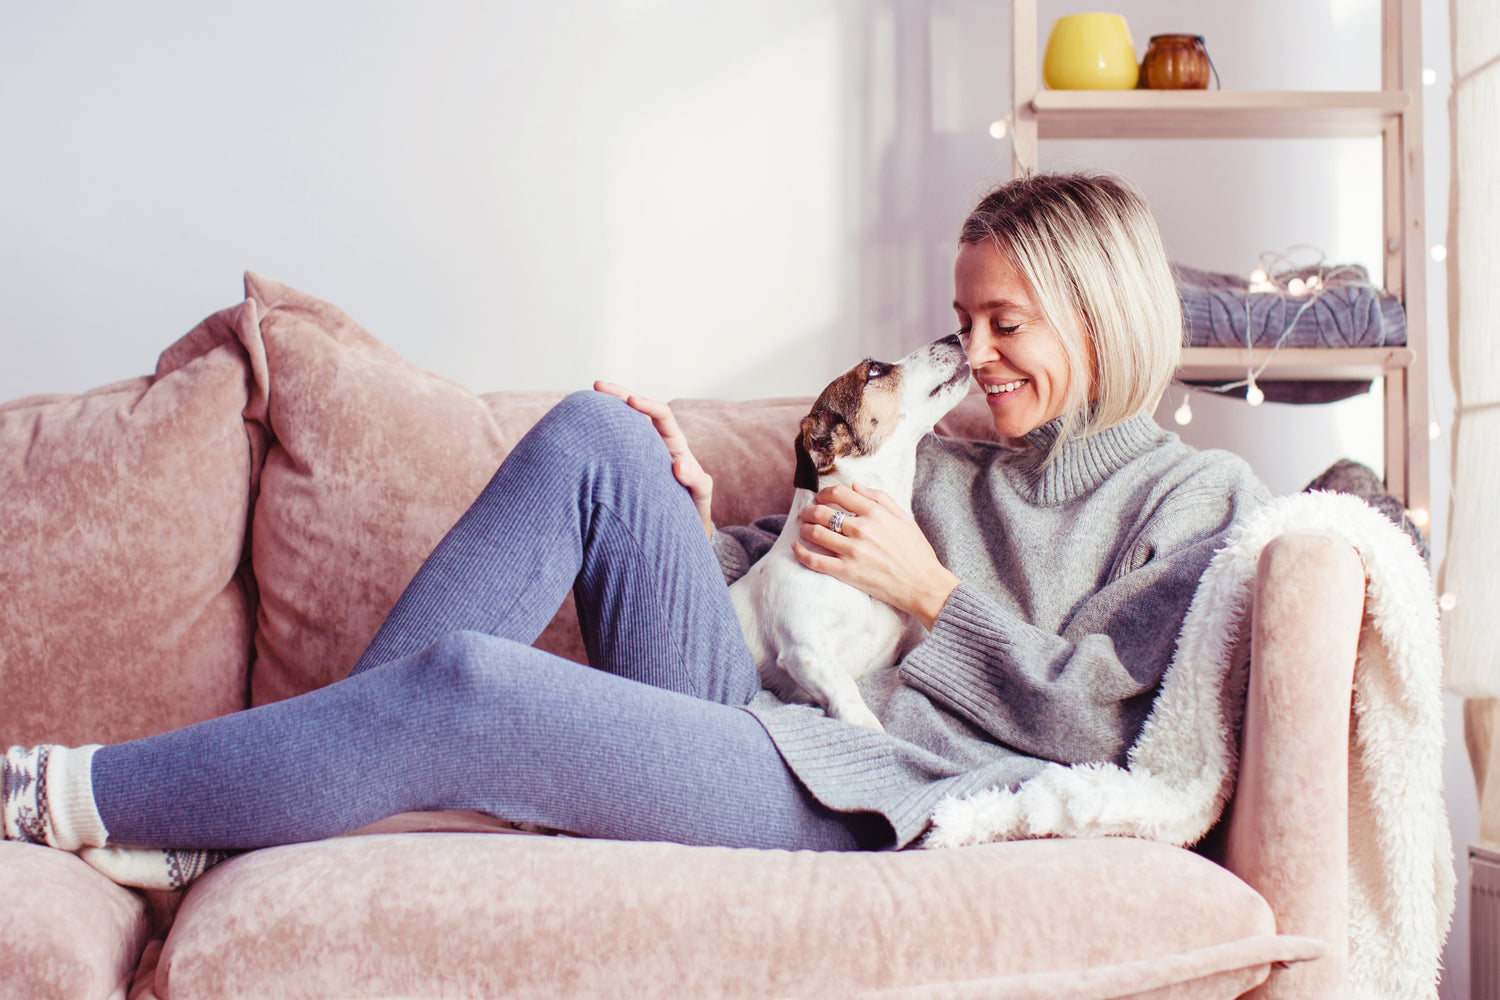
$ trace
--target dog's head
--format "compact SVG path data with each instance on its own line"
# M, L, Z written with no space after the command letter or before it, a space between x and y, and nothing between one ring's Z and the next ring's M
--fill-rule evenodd
M797 463L795 486L816 491L819 477L834 472L842 460L874 455L887 446L911 447L963 398L968 389L969 365L957 336L949 336L920 348L894 364L865 359L828 385L801 424L795 444Z

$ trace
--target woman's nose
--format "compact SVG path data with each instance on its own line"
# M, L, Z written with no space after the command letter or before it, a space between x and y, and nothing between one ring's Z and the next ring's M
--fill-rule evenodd
M998 353L991 338L980 332L976 331L969 335L966 350L967 358L972 369L977 369L986 363L998 357Z

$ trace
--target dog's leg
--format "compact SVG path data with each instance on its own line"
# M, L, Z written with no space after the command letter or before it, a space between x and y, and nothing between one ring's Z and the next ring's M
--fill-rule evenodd
M837 658L815 649L803 648L795 650L783 650L777 658L777 666L794 678L801 687L834 718L878 732L884 732L882 724L865 703L854 679L837 665Z

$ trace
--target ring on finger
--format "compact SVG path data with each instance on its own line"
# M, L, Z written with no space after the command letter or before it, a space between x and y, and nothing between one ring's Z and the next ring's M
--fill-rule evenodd
M842 534L842 525L847 515L845 511L835 511L831 516L828 526L830 530Z

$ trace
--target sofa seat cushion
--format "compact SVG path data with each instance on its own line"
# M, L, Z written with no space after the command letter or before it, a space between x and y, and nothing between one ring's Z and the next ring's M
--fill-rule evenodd
M251 995L285 997L831 997L942 984L941 996L1109 996L1165 991L1174 996L1232 997L1264 979L1272 962L1312 957L1317 945L1276 935L1271 912L1261 897L1227 871L1189 852L1139 840L1030 841L947 850L860 854L759 851L468 832L379 834L274 848L243 855L211 871L187 894L154 971L155 1000Z
M143 897L104 878L72 854L28 844L0 842L0 973L0 997L34 1000L123 1000L152 925Z

